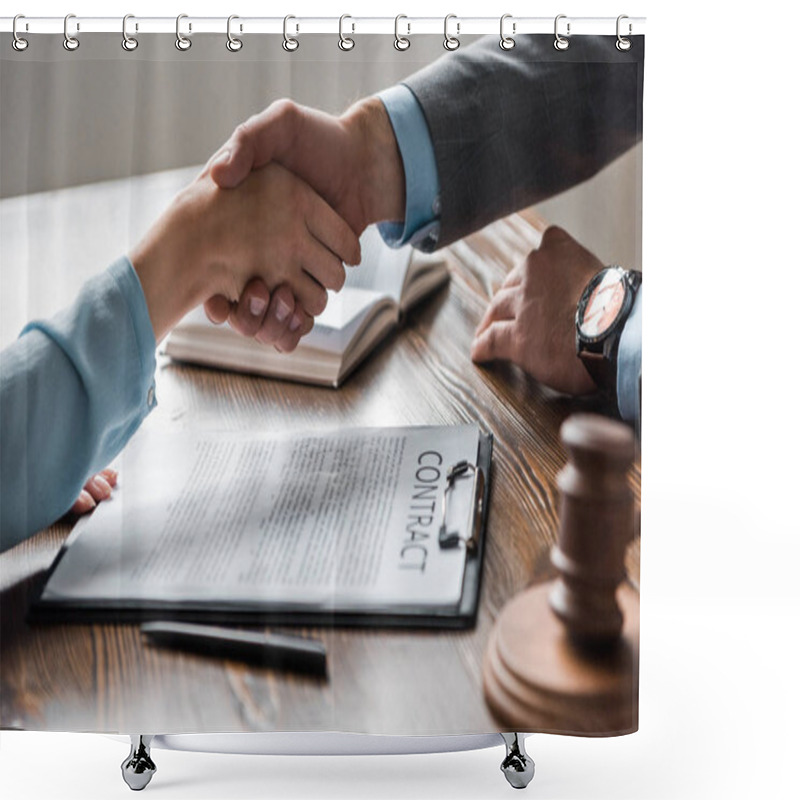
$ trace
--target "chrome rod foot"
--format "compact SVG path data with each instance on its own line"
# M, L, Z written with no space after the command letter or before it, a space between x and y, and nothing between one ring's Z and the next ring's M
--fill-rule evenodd
M501 733L506 747L506 756L500 767L508 782L513 788L522 789L526 787L534 777L535 769L535 764L525 751L523 735L518 733Z
M121 764L122 776L127 785L134 791L140 791L148 785L157 769L150 755L150 744L154 735L130 735L131 743L131 749L128 756Z

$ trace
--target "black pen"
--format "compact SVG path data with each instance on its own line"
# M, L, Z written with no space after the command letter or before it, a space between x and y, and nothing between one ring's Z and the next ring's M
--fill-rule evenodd
M319 640L292 635L239 630L225 627L165 621L143 623L140 631L156 644L197 653L239 660L258 665L293 671L325 675L327 670L325 646Z

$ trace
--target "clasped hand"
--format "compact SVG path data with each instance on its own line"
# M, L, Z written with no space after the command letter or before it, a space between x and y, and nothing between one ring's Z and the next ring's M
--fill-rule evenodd
M191 309L215 296L224 298L227 313L213 320L219 322L228 317L239 332L288 351L295 347L299 338L311 329L314 316L320 314L327 304L327 289L340 290L346 277L343 263L354 265L360 262L359 240L348 224L304 181L275 162L253 172L234 190L220 189L205 171L191 184L183 190L130 255L143 288L157 342ZM269 303L274 311L268 326L262 324Z
M210 160L205 172L221 187L235 187L265 165L278 162L309 183L358 234L366 225L385 220L403 220L405 205L405 177L396 139L381 100L374 97L360 101L339 118L285 100L279 101L239 126L228 140ZM591 392L595 387L575 352L575 311L581 292L592 275L602 267L598 259L559 227L546 230L540 247L511 272L489 306L477 330L471 353L474 361L509 360L519 365L536 379L560 391L576 394ZM269 331L269 336L258 335L268 342L278 326L280 295L276 293L263 317L248 322L246 306L232 304L220 295L205 302L207 315L217 322L229 317L238 329ZM268 293L257 281L248 290Z
M345 275L342 263L355 264L360 260L357 235L370 223L404 218L405 182L402 162L391 125L379 99L369 98L358 103L339 118L281 100L238 127L211 159L197 180L176 200L162 227L184 233L171 236L172 257L187 271L184 284L193 288L188 307L204 302L207 315L217 324L227 319L238 332L286 351L292 350L325 306L327 289L340 290ZM559 227L546 230L541 244L508 278L491 302L473 343L472 356L477 363L502 358L516 363L541 382L567 393L580 394L594 390L593 382L574 352L574 313L581 290L602 264ZM144 247L135 265L143 277L157 283L160 267L151 265L153 248ZM162 278L161 289L150 303L151 317L159 315L159 303L177 305ZM153 323L158 335L178 320L173 317L166 326Z

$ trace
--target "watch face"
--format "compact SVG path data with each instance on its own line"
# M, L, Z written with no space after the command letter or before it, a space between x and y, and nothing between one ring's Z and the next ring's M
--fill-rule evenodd
M587 288L588 295L581 313L578 326L580 334L588 339L596 339L603 336L611 329L618 318L624 306L626 297L626 285L624 273L620 268L608 268L600 273Z

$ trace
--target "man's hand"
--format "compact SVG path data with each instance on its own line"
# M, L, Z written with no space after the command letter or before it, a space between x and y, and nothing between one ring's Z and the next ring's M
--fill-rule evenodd
M372 222L404 219L405 183L402 162L392 127L382 102L376 98L367 98L357 103L340 117L301 106L289 100L279 100L237 127L231 137L209 161L205 169L220 188L232 188L239 185L252 170L259 169L274 160L304 180L359 234Z
M480 363L500 359L514 362L539 381L559 391L577 395L592 392L596 387L576 353L575 344L575 313L582 291L593 275L603 268L603 263L559 227L550 227L545 232L539 249L531 252L523 263L513 270L492 300L476 332L471 353L473 361Z
M236 128L231 137L209 161L204 171L222 188L234 188L252 172L274 160L302 178L359 234L371 223L387 220L403 220L405 211L405 179L402 162L392 127L382 102L376 98L368 98L357 103L339 118L300 106L289 100L278 101ZM310 318L298 312L292 315L288 327L280 316L286 309L273 298L255 334L260 341L275 342L279 350L289 351L296 347L299 330L310 331ZM205 303L206 314L212 321L221 322L229 317L233 326L253 326L246 306L230 304L224 297L216 296ZM262 285L257 291L263 294L266 290Z

